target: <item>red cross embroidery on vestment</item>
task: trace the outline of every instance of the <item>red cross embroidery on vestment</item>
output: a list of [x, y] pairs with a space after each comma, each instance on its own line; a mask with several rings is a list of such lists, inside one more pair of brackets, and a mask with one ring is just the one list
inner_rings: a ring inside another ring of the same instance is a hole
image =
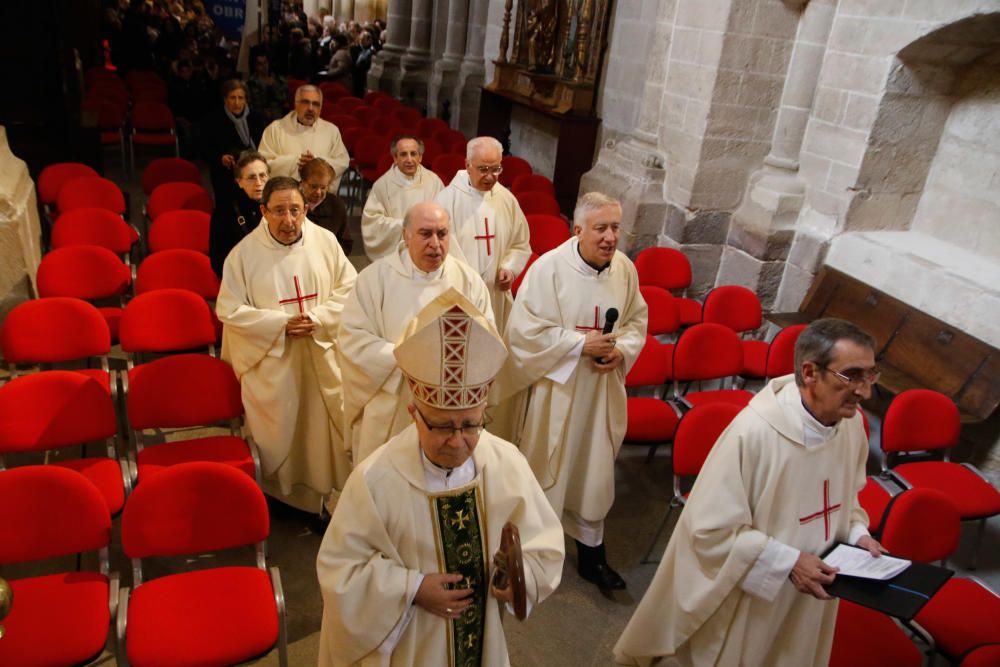
[[593, 326], [581, 325], [577, 325], [575, 328], [580, 331], [585, 331], [583, 332], [594, 330], [599, 331], [603, 330], [599, 323], [599, 313], [600, 311], [599, 306], [595, 306], [594, 311], [594, 321]]
[[806, 516], [799, 519], [800, 525], [804, 525], [811, 522], [816, 519], [822, 517], [824, 521], [825, 533], [825, 539], [829, 541], [830, 535], [830, 514], [841, 509], [841, 504], [830, 505], [829, 492], [829, 480], [824, 480], [824, 494], [823, 509], [815, 513]]
[[487, 255], [491, 257], [491, 247], [490, 240], [495, 238], [495, 234], [491, 236], [489, 229], [488, 218], [484, 218], [485, 235], [478, 235], [473, 238], [479, 240], [485, 239], [486, 245]]
[[294, 283], [296, 296], [279, 301], [279, 305], [284, 305], [297, 302], [300, 315], [304, 313], [303, 302], [310, 299], [315, 300], [317, 299], [318, 295], [317, 293], [303, 295], [301, 292], [300, 282], [298, 276], [294, 276]]

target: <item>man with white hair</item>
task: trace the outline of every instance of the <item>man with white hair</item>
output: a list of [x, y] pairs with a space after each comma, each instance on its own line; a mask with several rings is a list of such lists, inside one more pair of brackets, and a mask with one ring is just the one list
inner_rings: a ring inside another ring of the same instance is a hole
[[294, 109], [285, 116], [272, 122], [264, 131], [258, 150], [266, 159], [271, 169], [272, 176], [286, 176], [298, 179], [300, 168], [315, 158], [322, 159], [333, 168], [335, 175], [329, 189], [330, 193], [337, 193], [340, 181], [349, 164], [350, 159], [339, 130], [334, 124], [320, 118], [323, 101], [322, 93], [318, 87], [311, 85], [302, 85], [295, 92]]
[[435, 202], [421, 202], [410, 208], [403, 220], [402, 239], [393, 252], [363, 269], [345, 306], [338, 336], [338, 361], [344, 378], [344, 443], [351, 450], [355, 467], [377, 448], [408, 425], [411, 419], [407, 411], [411, 396], [392, 354], [407, 324], [429, 302], [449, 288], [455, 288], [492, 320], [489, 292], [479, 275], [466, 264], [450, 255], [451, 232], [447, 213]]
[[[525, 276], [509, 318], [506, 334], [510, 355], [498, 382], [498, 398], [522, 406], [513, 419], [512, 441], [519, 445], [557, 515], [561, 517], [565, 532], [577, 541], [579, 575], [604, 590], [625, 588], [625, 582], [607, 563], [604, 547], [604, 520], [614, 500], [614, 462], [624, 438], [627, 419], [624, 379], [646, 340], [647, 307], [641, 295], [635, 267], [627, 257], [616, 249], [620, 233], [621, 203], [601, 193], [591, 192], [580, 197], [574, 213], [574, 236], [536, 261]], [[609, 333], [601, 332], [609, 324]]]
[[397, 250], [401, 237], [403, 218], [406, 212], [417, 203], [432, 200], [444, 187], [439, 177], [432, 171], [423, 167], [421, 163], [424, 151], [424, 142], [419, 137], [412, 135], [399, 135], [392, 142], [389, 149], [395, 164], [373, 184], [362, 214], [361, 227], [365, 251], [372, 261], [393, 253]]
[[448, 213], [453, 223], [454, 235], [466, 260], [482, 277], [489, 288], [496, 322], [499, 330], [503, 332], [512, 303], [511, 286], [530, 258], [529, 233], [526, 219], [516, 199], [498, 180], [501, 171], [502, 145], [493, 137], [477, 137], [467, 143], [466, 170], [457, 172], [448, 186], [437, 195], [436, 200]]

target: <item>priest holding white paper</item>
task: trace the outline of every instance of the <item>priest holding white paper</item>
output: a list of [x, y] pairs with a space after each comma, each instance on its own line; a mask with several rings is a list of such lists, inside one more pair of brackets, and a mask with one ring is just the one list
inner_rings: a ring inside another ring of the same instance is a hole
[[485, 400], [493, 378], [507, 353], [491, 321], [455, 289], [450, 289], [429, 303], [407, 327], [394, 352], [414, 398], [408, 407], [411, 424], [352, 472], [320, 548], [316, 566], [324, 601], [319, 664], [323, 667], [369, 666], [420, 667], [455, 665], [507, 666], [509, 662], [502, 621], [505, 611], [511, 612], [515, 593], [513, 584], [497, 583], [494, 556], [501, 544], [501, 531], [508, 521], [519, 530], [528, 611], [549, 596], [559, 584], [564, 556], [563, 538], [559, 522], [517, 448], [486, 431]]
[[503, 333], [513, 300], [510, 287], [526, 265], [531, 253], [527, 221], [517, 201], [509, 190], [498, 182], [502, 167], [502, 145], [493, 137], [477, 137], [467, 143], [466, 170], [457, 172], [447, 187], [437, 195], [436, 200], [447, 211], [452, 222], [454, 236], [464, 258], [481, 276], [489, 289], [496, 323], [499, 331]]
[[405, 428], [411, 420], [407, 410], [410, 400], [409, 391], [393, 355], [394, 349], [408, 323], [428, 303], [449, 288], [456, 288], [493, 321], [489, 293], [481, 277], [465, 263], [450, 256], [451, 230], [447, 213], [433, 201], [414, 205], [404, 216], [403, 239], [394, 252], [363, 269], [345, 307], [338, 336], [338, 361], [344, 377], [344, 423], [345, 445], [352, 453], [355, 466], [378, 447]]
[[837, 541], [858, 545], [877, 557], [883, 549], [867, 532], [868, 519], [856, 497], [865, 484], [868, 445], [858, 407], [880, 375], [875, 366], [874, 339], [853, 324], [832, 318], [814, 321], [799, 337], [795, 351], [795, 374], [772, 380], [732, 422], [712, 449], [696, 481], [651, 584], [614, 649], [617, 662], [632, 665], [731, 665], [791, 667], [824, 667], [828, 664], [838, 607], [822, 587], [832, 582], [837, 572], [818, 557]]
[[343, 305], [354, 284], [357, 274], [331, 233], [305, 219], [305, 203], [296, 180], [285, 177], [270, 178], [261, 197], [264, 220], [232, 250], [225, 261], [216, 311], [224, 326], [222, 353], [240, 379], [247, 425], [260, 450], [264, 489], [271, 495], [302, 510], [319, 513], [325, 502], [330, 509], [351, 470], [341, 435], [342, 410], [341, 377], [335, 360], [336, 334]]

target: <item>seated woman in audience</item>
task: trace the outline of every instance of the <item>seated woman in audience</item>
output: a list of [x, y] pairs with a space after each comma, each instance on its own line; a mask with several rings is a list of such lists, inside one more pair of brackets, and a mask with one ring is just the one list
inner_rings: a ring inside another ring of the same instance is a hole
[[347, 37], [342, 33], [333, 34], [332, 41], [333, 51], [324, 78], [329, 81], [340, 83], [349, 91], [354, 91], [353, 74], [353, 62], [351, 58]]
[[234, 198], [217, 200], [211, 218], [209, 244], [210, 258], [213, 270], [221, 277], [225, 260], [231, 250], [258, 225], [262, 216], [260, 205], [264, 187], [271, 173], [264, 157], [255, 151], [244, 151], [234, 165], [235, 182], [238, 187]]
[[251, 107], [263, 114], [268, 122], [283, 117], [287, 112], [287, 80], [279, 74], [272, 73], [269, 56], [260, 50], [254, 56], [254, 72], [247, 82]]
[[202, 156], [208, 163], [216, 202], [233, 199], [237, 194], [237, 188], [233, 182], [233, 168], [242, 152], [248, 150], [256, 150], [267, 122], [265, 118], [247, 103], [248, 91], [246, 84], [237, 79], [230, 79], [222, 84], [221, 88], [223, 105], [208, 115], [202, 123], [199, 142]]

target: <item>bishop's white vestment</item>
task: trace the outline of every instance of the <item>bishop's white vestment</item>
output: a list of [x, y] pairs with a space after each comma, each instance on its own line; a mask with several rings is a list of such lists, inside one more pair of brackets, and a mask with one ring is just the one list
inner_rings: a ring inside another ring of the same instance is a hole
[[298, 122], [295, 110], [285, 116], [272, 122], [264, 131], [258, 149], [268, 162], [271, 176], [286, 176], [300, 180], [298, 161], [302, 153], [309, 151], [316, 158], [322, 159], [334, 169], [335, 177], [327, 191], [337, 194], [341, 179], [349, 164], [350, 158], [337, 126], [318, 117], [312, 126], [307, 126]]
[[404, 215], [415, 204], [427, 201], [433, 201], [435, 197], [444, 187], [439, 177], [431, 170], [419, 165], [413, 178], [408, 178], [395, 165], [387, 172], [374, 182], [362, 212], [361, 229], [366, 254], [372, 261], [393, 253], [402, 239], [402, 228]]
[[[222, 354], [240, 379], [247, 426], [260, 449], [265, 491], [305, 511], [318, 512], [323, 499], [335, 500], [351, 469], [342, 440], [342, 384], [335, 356], [336, 334], [344, 304], [357, 276], [333, 234], [307, 220], [303, 222], [301, 239], [288, 247], [274, 239], [265, 220], [236, 246], [225, 261], [216, 311], [223, 324]], [[284, 331], [289, 318], [304, 311], [317, 324], [313, 337], [288, 338]]]
[[[825, 667], [828, 663], [838, 606], [836, 601], [823, 601], [796, 590], [788, 577], [799, 551], [820, 555], [837, 541], [855, 542], [867, 525], [867, 517], [857, 502], [857, 493], [864, 485], [868, 448], [861, 415], [839, 421], [834, 427], [823, 427], [803, 408], [793, 375], [773, 379], [732, 422], [713, 447], [695, 483], [652, 582], [615, 647], [616, 660], [623, 664], [649, 665], [656, 657], [669, 656], [680, 665], [739, 665], [767, 667]], [[781, 567], [772, 555], [776, 546], [792, 552], [792, 558]], [[817, 438], [815, 431], [828, 431]]]
[[481, 278], [468, 265], [448, 255], [440, 268], [432, 273], [421, 272], [413, 263], [405, 246], [400, 242], [395, 252], [375, 262], [362, 270], [344, 309], [339, 333], [338, 360], [344, 379], [344, 424], [345, 446], [352, 451], [354, 466], [412, 422], [407, 410], [412, 396], [392, 352], [412, 319], [430, 302], [449, 288], [455, 288], [470, 300], [492, 322], [489, 292]]
[[466, 170], [459, 170], [448, 186], [437, 195], [436, 201], [449, 213], [453, 237], [452, 244], [458, 244], [466, 262], [480, 273], [490, 292], [498, 332], [504, 331], [513, 300], [510, 290], [501, 290], [496, 286], [498, 270], [505, 269], [512, 271], [515, 279], [524, 270], [531, 253], [527, 221], [517, 201], [509, 190], [498, 183], [488, 192], [482, 192], [472, 187]]
[[[518, 449], [484, 430], [471, 457], [470, 481], [451, 487], [445, 475], [422, 456], [416, 427], [412, 424], [366, 459], [351, 475], [320, 548], [316, 566], [324, 601], [319, 663], [322, 667], [363, 666], [421, 667], [475, 664], [490, 667], [509, 666], [500, 605], [488, 588], [493, 572], [493, 556], [499, 547], [502, 527], [509, 520], [519, 528], [529, 609], [552, 593], [560, 581], [564, 557], [562, 529]], [[462, 573], [473, 590], [474, 603], [454, 622], [430, 613], [412, 602], [424, 574], [440, 572]]]
[[[648, 310], [641, 295], [635, 265], [617, 250], [609, 266], [600, 272], [584, 262], [578, 251], [579, 241], [573, 237], [536, 261], [526, 275], [511, 313], [505, 337], [511, 355], [497, 379], [496, 395], [511, 402], [508, 406], [510, 439], [519, 445], [557, 514], [564, 517], [564, 526], [574, 538], [587, 542], [564, 515], [565, 510], [591, 523], [602, 522], [614, 501], [614, 462], [624, 438], [627, 422], [624, 378], [645, 344]], [[618, 335], [616, 344], [625, 361], [612, 372], [601, 374], [592, 368], [592, 357], [581, 355], [585, 336], [589, 330], [601, 331], [609, 308], [616, 308], [620, 314], [612, 332]]]

